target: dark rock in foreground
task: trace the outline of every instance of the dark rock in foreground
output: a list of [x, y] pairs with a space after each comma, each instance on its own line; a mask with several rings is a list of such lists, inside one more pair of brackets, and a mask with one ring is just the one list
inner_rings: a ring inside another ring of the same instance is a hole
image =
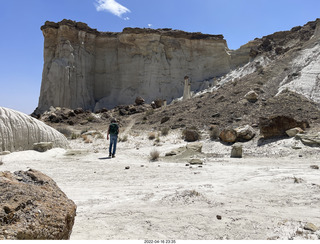
[[52, 179], [38, 171], [31, 169], [27, 171], [18, 171], [13, 173], [9, 172], [0, 172], [0, 240], [58, 240], [69, 239], [71, 234], [76, 214], [76, 204], [63, 193]]

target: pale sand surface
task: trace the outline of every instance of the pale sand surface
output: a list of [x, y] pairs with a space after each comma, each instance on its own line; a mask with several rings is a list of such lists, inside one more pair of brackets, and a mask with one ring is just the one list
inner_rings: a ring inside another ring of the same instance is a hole
[[[180, 138], [180, 133], [170, 132], [168, 136], [160, 136], [160, 146], [154, 146], [154, 141], [147, 140], [147, 133], [130, 132], [126, 142], [119, 142], [116, 158], [108, 158], [106, 139], [93, 139], [93, 143], [85, 144], [81, 138], [70, 142], [73, 149], [81, 149], [81, 154], [68, 156], [65, 149], [55, 149], [42, 153], [31, 151], [16, 152], [2, 157], [1, 171], [26, 170], [30, 168], [42, 171], [56, 181], [58, 185], [77, 205], [77, 214], [71, 240], [88, 239], [94, 240], [103, 239], [140, 239], [174, 239], [178, 240], [219, 239], [320, 239], [320, 231], [313, 232], [302, 229], [309, 222], [320, 227], [320, 170], [312, 169], [310, 165], [320, 165], [320, 149], [307, 147], [292, 139], [280, 140], [257, 147], [257, 139], [244, 144], [244, 157], [238, 159], [230, 158], [231, 147], [203, 138], [203, 154], [193, 156], [203, 159], [204, 165], [186, 166], [188, 159], [174, 160], [164, 156], [166, 152], [188, 144]], [[149, 159], [150, 151], [155, 148], [160, 152], [160, 160], [152, 163]], [[292, 145], [300, 145], [301, 149], [292, 149]]]

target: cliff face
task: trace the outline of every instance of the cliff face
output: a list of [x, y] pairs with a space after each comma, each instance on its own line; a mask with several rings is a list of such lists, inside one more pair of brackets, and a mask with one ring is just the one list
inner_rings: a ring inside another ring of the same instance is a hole
[[137, 95], [144, 97], [147, 103], [157, 98], [165, 99], [169, 102], [174, 98], [182, 96], [183, 90], [183, 77], [188, 74], [192, 81], [191, 90], [203, 89], [213, 82], [213, 78], [227, 73], [232, 69], [248, 62], [250, 57], [250, 44], [244, 46], [236, 51], [230, 51], [222, 35], [209, 35], [198, 33], [190, 33], [168, 29], [160, 29], [156, 30], [150, 29], [126, 28], [120, 33], [102, 32], [89, 28], [86, 24], [63, 19], [60, 23], [47, 22], [41, 27], [44, 37], [44, 64], [41, 89], [38, 108], [38, 112], [43, 112], [51, 106], [74, 108], [80, 107], [91, 110], [96, 110], [104, 107], [110, 108], [120, 104], [132, 103]]

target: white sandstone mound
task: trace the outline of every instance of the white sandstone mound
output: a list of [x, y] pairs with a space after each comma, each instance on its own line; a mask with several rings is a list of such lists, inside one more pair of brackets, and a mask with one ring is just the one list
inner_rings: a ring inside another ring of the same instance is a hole
[[64, 135], [40, 121], [33, 118], [25, 114], [8, 108], [0, 107], [0, 151], [17, 151], [28, 150], [33, 149], [33, 144], [41, 142], [53, 142], [53, 147], [57, 147], [68, 148], [69, 144], [67, 140]]

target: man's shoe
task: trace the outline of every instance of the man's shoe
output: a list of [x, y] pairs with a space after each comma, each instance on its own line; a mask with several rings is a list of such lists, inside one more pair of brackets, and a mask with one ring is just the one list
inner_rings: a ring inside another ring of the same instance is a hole
[[113, 153], [112, 158], [115, 158], [115, 155]]
[[111, 157], [112, 156], [110, 152], [109, 157]]

